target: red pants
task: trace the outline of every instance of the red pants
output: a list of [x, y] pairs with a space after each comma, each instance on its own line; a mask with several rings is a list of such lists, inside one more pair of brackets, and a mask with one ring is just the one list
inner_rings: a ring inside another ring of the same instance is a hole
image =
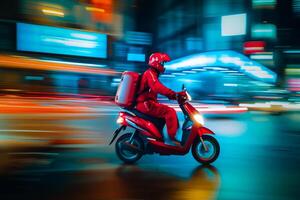
[[140, 102], [136, 105], [136, 109], [141, 112], [145, 114], [149, 115], [153, 117], [164, 118], [166, 123], [167, 129], [170, 139], [174, 140], [178, 127], [178, 120], [177, 115], [175, 109], [172, 108], [154, 101], [146, 101], [144, 102]]

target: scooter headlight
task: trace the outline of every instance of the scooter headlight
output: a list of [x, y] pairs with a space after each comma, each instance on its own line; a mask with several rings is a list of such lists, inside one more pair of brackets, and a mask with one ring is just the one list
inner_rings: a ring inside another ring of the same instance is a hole
[[193, 117], [196, 122], [202, 125], [204, 125], [204, 120], [203, 116], [199, 114], [195, 114]]
[[124, 118], [119, 116], [116, 122], [119, 124], [122, 124], [124, 122]]

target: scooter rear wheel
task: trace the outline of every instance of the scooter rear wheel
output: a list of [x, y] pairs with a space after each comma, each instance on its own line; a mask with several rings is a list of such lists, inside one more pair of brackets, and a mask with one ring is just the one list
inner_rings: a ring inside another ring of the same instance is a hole
[[215, 138], [210, 135], [203, 135], [202, 137], [203, 141], [208, 149], [205, 151], [204, 147], [200, 139], [196, 140], [193, 144], [192, 149], [192, 154], [195, 159], [199, 162], [207, 165], [213, 162], [218, 158], [220, 151], [220, 147], [218, 142]]
[[133, 140], [132, 144], [135, 148], [140, 150], [141, 151], [136, 151], [126, 148], [126, 143], [128, 144], [129, 141], [132, 134], [133, 133], [126, 133], [118, 138], [115, 144], [115, 148], [117, 156], [125, 163], [130, 164], [132, 164], [139, 160], [142, 156], [143, 154], [142, 152], [144, 148], [143, 141], [137, 136], [134, 137]]

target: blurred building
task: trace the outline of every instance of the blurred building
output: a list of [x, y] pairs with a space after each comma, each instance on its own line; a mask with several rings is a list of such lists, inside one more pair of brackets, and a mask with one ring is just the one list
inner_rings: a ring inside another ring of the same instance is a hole
[[[300, 45], [299, 40], [299, 9], [300, 3], [296, 0], [279, 1], [275, 0], [193, 0], [189, 1], [171, 0], [151, 2], [153, 8], [151, 18], [151, 23], [149, 23], [155, 31], [154, 36], [154, 48], [169, 53], [173, 59], [177, 59], [179, 61], [187, 56], [199, 53], [224, 50], [233, 50], [244, 55], [273, 71], [277, 74], [277, 80], [274, 86], [285, 87], [287, 83], [299, 85], [299, 79], [293, 77], [292, 81], [287, 81], [291, 74], [299, 74], [299, 49]], [[226, 70], [230, 72], [215, 73], [215, 81], [210, 80], [211, 84], [208, 91], [206, 91], [208, 87], [198, 83], [198, 92], [204, 95], [209, 93], [217, 96], [229, 91], [232, 95], [241, 94], [245, 89], [247, 94], [252, 89], [265, 91], [270, 90], [274, 91], [274, 87], [263, 80], [254, 80], [246, 76], [242, 76], [238, 73]], [[181, 70], [178, 77], [175, 73], [175, 79], [184, 79], [188, 80], [191, 76], [189, 72], [185, 73]], [[210, 73], [204, 72], [199, 69], [201, 75], [195, 76], [196, 80], [201, 76], [201, 81], [203, 81], [203, 73], [207, 73], [208, 77], [212, 76], [211, 72], [218, 72], [218, 70], [203, 70]], [[173, 78], [165, 78], [170, 81]], [[188, 66], [185, 71], [189, 71]]]
[[[142, 72], [146, 67], [147, 57], [154, 51], [163, 51], [169, 53], [176, 62], [181, 62], [185, 59], [189, 60], [188, 56], [198, 55], [207, 58], [198, 66], [187, 66], [179, 70], [173, 67], [161, 78], [168, 84], [178, 83], [178, 79], [193, 86], [195, 95], [199, 97], [225, 98], [234, 99], [247, 97], [256, 91], [274, 91], [274, 87], [286, 88], [292, 92], [298, 94], [300, 81], [299, 76], [300, 49], [299, 34], [300, 4], [299, 0], [195, 0], [186, 1], [176, 0], [153, 1], [141, 0], [6, 0], [2, 0], [0, 4], [0, 51], [3, 55], [1, 67], [1, 80], [0, 87], [6, 91], [23, 90], [47, 90], [63, 92], [108, 94], [113, 95], [120, 80], [120, 72], [127, 70]], [[215, 52], [215, 57], [220, 57], [222, 62], [207, 63], [211, 58], [211, 52]], [[222, 56], [220, 53], [228, 50], [236, 51]], [[23, 62], [27, 65], [17, 67], [15, 62]], [[244, 60], [243, 66], [238, 66], [240, 60]], [[231, 61], [235, 66], [228, 66]], [[252, 60], [247, 60], [243, 56], [247, 57]]]
[[[28, 90], [39, 91], [44, 90], [53, 92], [114, 94], [121, 71], [130, 70], [140, 71], [144, 69], [138, 65], [145, 61], [145, 55], [153, 41], [150, 33], [136, 31], [136, 20], [137, 6], [134, 0], [117, 1], [113, 0], [54, 0], [50, 1], [44, 0], [3, 0], [0, 7], [0, 51], [3, 55], [4, 62], [1, 66], [1, 88], [5, 91], [15, 91]], [[13, 62], [25, 62], [26, 66], [16, 66]], [[65, 71], [56, 69], [61, 65], [68, 65]], [[32, 60], [42, 61], [37, 69]], [[19, 56], [16, 61], [11, 56]]]

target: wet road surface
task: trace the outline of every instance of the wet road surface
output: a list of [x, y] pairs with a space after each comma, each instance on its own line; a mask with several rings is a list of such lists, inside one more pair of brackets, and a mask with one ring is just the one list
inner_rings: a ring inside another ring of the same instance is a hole
[[201, 166], [194, 160], [191, 154], [184, 156], [170, 156], [146, 155], [135, 165], [123, 165], [117, 158], [114, 152], [114, 146], [108, 146], [111, 134], [118, 127], [115, 123], [118, 109], [110, 104], [104, 105], [78, 102], [69, 107], [56, 102], [42, 102], [43, 106], [56, 105], [55, 109], [62, 108], [66, 112], [37, 112], [33, 114], [24, 112], [0, 113], [0, 130], [1, 150], [0, 169], [1, 199], [168, 199], [276, 199], [300, 199], [300, 130], [299, 126], [300, 118], [299, 113], [294, 112], [272, 115], [261, 112], [250, 112], [238, 114], [217, 115], [210, 114], [205, 116], [207, 126], [217, 133], [216, 137], [219, 141], [221, 146], [221, 154], [217, 161], [210, 167]]

